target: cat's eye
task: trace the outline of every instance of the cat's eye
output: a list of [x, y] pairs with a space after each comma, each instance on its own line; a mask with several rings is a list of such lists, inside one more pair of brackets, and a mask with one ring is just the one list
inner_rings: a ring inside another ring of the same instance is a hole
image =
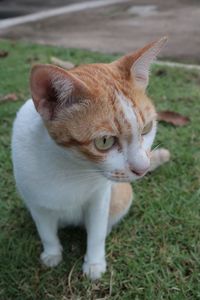
[[142, 131], [142, 135], [145, 135], [150, 132], [153, 126], [153, 121], [150, 122], [144, 126], [143, 130]]
[[106, 151], [110, 149], [115, 144], [116, 138], [113, 136], [104, 136], [102, 137], [96, 138], [94, 141], [94, 143], [97, 149], [101, 151]]

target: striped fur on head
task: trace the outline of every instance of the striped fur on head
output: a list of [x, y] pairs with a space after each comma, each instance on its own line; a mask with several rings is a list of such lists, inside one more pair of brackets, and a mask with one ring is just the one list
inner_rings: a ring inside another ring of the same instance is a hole
[[[62, 69], [51, 65], [38, 65], [33, 68], [31, 76], [31, 89], [34, 103], [37, 110], [43, 118], [50, 135], [58, 145], [69, 149], [73, 149], [89, 161], [93, 163], [96, 168], [102, 170], [103, 174], [112, 180], [127, 181], [133, 180], [146, 172], [149, 167], [149, 159], [148, 155], [155, 136], [156, 128], [156, 112], [154, 106], [151, 101], [147, 96], [145, 92], [149, 77], [149, 69], [152, 62], [166, 41], [164, 38], [156, 42], [150, 44], [132, 54], [124, 56], [120, 59], [109, 64], [97, 64], [83, 65], [68, 71]], [[95, 145], [94, 140], [104, 136], [114, 136], [116, 141], [115, 145], [107, 151], [99, 151]], [[151, 130], [146, 135], [142, 135], [143, 128], [151, 122], [153, 124]]]

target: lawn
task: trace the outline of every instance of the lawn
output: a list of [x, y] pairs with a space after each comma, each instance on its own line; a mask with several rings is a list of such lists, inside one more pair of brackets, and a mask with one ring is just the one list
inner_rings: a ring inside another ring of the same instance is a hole
[[48, 269], [40, 265], [39, 257], [41, 246], [34, 224], [19, 197], [15, 189], [10, 156], [10, 140], [13, 121], [17, 111], [29, 94], [28, 87], [28, 80], [31, 63], [49, 63], [51, 55], [77, 63], [106, 62], [113, 60], [114, 56], [73, 49], [67, 49], [4, 41], [0, 41], [0, 49], [8, 51], [8, 56], [0, 59], [0, 97], [9, 93], [16, 93], [18, 101], [0, 103], [0, 282], [0, 300], [26, 300], [30, 299], [41, 300], [51, 299], [60, 300], [79, 299], [88, 300], [92, 299], [155, 300], [167, 299], [171, 300], [200, 299], [200, 139], [200, 72], [157, 66], [153, 68], [148, 93], [154, 101], [158, 109], [170, 109], [181, 113], [190, 117], [191, 122], [186, 126], [176, 128], [168, 124], [160, 123], [155, 144], [170, 149], [172, 158], [171, 162], [163, 166], [133, 185], [135, 196], [134, 203], [127, 217], [111, 234], [107, 240], [107, 253], [108, 271], [99, 282], [92, 283], [83, 276], [81, 272], [82, 259], [85, 249], [85, 232], [80, 229], [69, 228], [61, 231], [60, 235], [64, 250], [64, 260], [59, 266], [53, 269]]

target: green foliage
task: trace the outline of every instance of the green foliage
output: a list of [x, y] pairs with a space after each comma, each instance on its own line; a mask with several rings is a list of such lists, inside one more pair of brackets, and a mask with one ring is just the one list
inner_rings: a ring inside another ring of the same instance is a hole
[[177, 300], [200, 299], [200, 165], [200, 146], [199, 142], [200, 132], [199, 118], [200, 108], [200, 74], [194, 71], [154, 66], [148, 92], [154, 101], [158, 109], [170, 109], [189, 116], [191, 120], [190, 124], [184, 127], [176, 128], [170, 125], [160, 123], [155, 144], [168, 148], [171, 152], [172, 158], [170, 162], [138, 182], [134, 183], [135, 200], [128, 216], [111, 234], [107, 240], [107, 251], [108, 271], [99, 282], [92, 283], [81, 274], [81, 264], [85, 249], [85, 231], [71, 228], [60, 231], [60, 235], [64, 250], [64, 260], [58, 267], [51, 270], [42, 267], [39, 261], [41, 246], [35, 227], [29, 214], [17, 194], [12, 173], [12, 167], [10, 155], [10, 141], [12, 125], [16, 112], [28, 95], [28, 76], [31, 63], [50, 63], [50, 56], [54, 56], [77, 63], [104, 62], [110, 61], [115, 57], [96, 53], [79, 50], [42, 46], [30, 44], [1, 41], [0, 48], [8, 51], [9, 55], [5, 58], [0, 58], [0, 96], [10, 93], [16, 93], [20, 100], [16, 102], [0, 103], [0, 255], [0, 299], [26, 300], [30, 299], [43, 300], [91, 299], [156, 300]]

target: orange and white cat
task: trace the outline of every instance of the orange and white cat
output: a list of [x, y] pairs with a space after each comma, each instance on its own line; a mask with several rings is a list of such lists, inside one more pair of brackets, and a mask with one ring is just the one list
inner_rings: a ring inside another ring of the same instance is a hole
[[14, 123], [12, 143], [12, 155], [14, 167], [14, 173], [18, 189], [28, 208], [34, 220], [43, 245], [41, 259], [44, 264], [51, 267], [56, 265], [62, 260], [62, 248], [57, 233], [59, 226], [68, 225], [84, 225], [87, 231], [87, 249], [83, 265], [83, 272], [93, 279], [100, 278], [106, 269], [105, 250], [105, 240], [112, 227], [127, 213], [132, 201], [132, 191], [130, 182], [142, 177], [150, 170], [155, 168], [169, 159], [169, 152], [164, 149], [157, 149], [151, 153], [151, 148], [156, 132], [156, 112], [152, 103], [145, 93], [148, 82], [150, 65], [166, 42], [166, 38], [162, 38], [133, 53], [108, 64], [97, 64], [83, 65], [67, 71], [52, 65], [37, 65], [33, 67], [30, 80], [32, 96], [21, 108]]

